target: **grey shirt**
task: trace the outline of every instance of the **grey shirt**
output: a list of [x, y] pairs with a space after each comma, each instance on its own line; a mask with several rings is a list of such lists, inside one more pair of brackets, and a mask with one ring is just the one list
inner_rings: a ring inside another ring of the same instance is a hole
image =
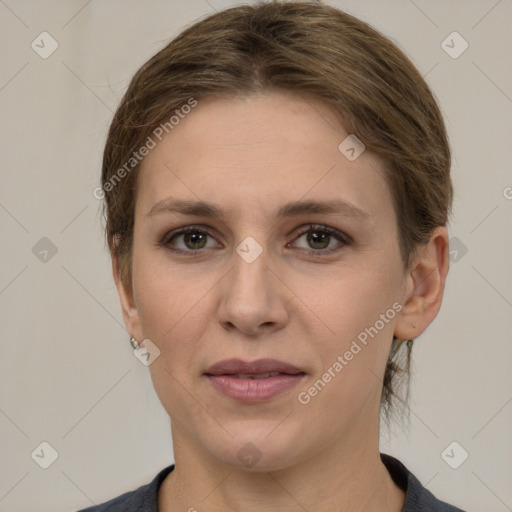
[[[406, 493], [405, 502], [401, 512], [465, 512], [460, 509], [439, 500], [419, 482], [417, 478], [398, 460], [386, 454], [381, 454], [381, 460], [385, 465], [396, 484]], [[158, 493], [160, 486], [169, 473], [173, 471], [175, 465], [171, 465], [160, 471], [150, 483], [142, 486], [135, 490], [125, 493], [102, 504], [83, 509], [77, 512], [158, 512]]]

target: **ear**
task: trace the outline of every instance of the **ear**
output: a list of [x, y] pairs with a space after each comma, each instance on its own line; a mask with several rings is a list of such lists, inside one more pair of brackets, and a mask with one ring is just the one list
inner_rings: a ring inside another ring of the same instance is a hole
[[405, 290], [402, 304], [403, 308], [397, 318], [394, 333], [396, 337], [403, 339], [414, 339], [424, 332], [437, 315], [441, 305], [444, 291], [445, 282], [449, 267], [449, 254], [448, 250], [449, 240], [445, 227], [439, 227], [434, 230], [428, 243], [419, 247], [416, 252], [407, 272]]
[[121, 271], [122, 264], [120, 261], [119, 255], [112, 253], [112, 268], [114, 280], [119, 296], [122, 310], [123, 318], [126, 327], [129, 334], [134, 337], [136, 341], [141, 342], [143, 337], [141, 329], [139, 316], [133, 294], [133, 287], [132, 282], [128, 285], [122, 282]]

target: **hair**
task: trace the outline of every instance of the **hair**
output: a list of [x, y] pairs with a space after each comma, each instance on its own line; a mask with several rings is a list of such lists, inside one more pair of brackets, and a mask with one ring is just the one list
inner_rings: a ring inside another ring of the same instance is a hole
[[[106, 238], [112, 257], [118, 260], [122, 283], [131, 290], [131, 258], [139, 160], [134, 157], [164, 122], [168, 133], [170, 116], [186, 105], [207, 97], [229, 97], [276, 92], [287, 92], [322, 100], [336, 112], [348, 132], [354, 134], [372, 151], [380, 157], [385, 169], [385, 177], [391, 192], [398, 224], [400, 251], [404, 268], [408, 268], [417, 247], [428, 242], [434, 228], [446, 225], [451, 208], [453, 192], [450, 176], [451, 155], [443, 118], [432, 92], [409, 58], [389, 39], [364, 22], [333, 7], [316, 2], [281, 2], [237, 6], [212, 14], [188, 27], [144, 64], [133, 77], [111, 123], [104, 151], [102, 168], [103, 210]], [[398, 394], [402, 377], [407, 376], [407, 395], [412, 343], [394, 337], [383, 381], [381, 407], [387, 419], [396, 399], [403, 403]]]

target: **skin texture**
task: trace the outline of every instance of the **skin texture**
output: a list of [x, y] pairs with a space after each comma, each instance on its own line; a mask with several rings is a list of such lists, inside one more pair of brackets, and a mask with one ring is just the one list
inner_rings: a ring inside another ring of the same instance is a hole
[[[379, 458], [379, 409], [383, 375], [393, 336], [414, 340], [433, 321], [440, 307], [448, 266], [446, 229], [438, 228], [427, 245], [419, 248], [411, 267], [405, 270], [400, 257], [397, 222], [382, 162], [368, 150], [351, 163], [337, 148], [348, 134], [327, 104], [289, 94], [267, 93], [243, 98], [200, 98], [198, 106], [153, 149], [143, 162], [137, 190], [132, 265], [132, 290], [122, 286], [115, 257], [112, 264], [127, 329], [138, 340], [149, 339], [160, 349], [160, 356], [149, 366], [156, 393], [171, 419], [176, 469], [163, 483], [159, 497], [159, 510], [258, 510], [375, 511], [400, 512], [405, 495], [393, 482]], [[293, 364], [307, 374], [298, 386], [263, 403], [242, 403], [217, 392], [204, 375], [207, 366], [230, 357], [246, 360], [273, 358]], [[358, 334], [374, 324], [396, 302], [402, 308], [306, 406], [299, 402], [298, 394], [309, 389], [350, 347]], [[366, 212], [366, 216], [310, 213], [278, 219], [274, 212], [288, 201], [326, 200], [341, 199]], [[226, 212], [223, 218], [200, 217], [169, 212], [147, 216], [152, 206], [166, 198], [210, 201]], [[263, 249], [258, 258], [248, 264], [235, 250], [250, 235]], [[172, 231], [191, 224], [210, 234], [204, 239], [166, 236]], [[262, 457], [250, 468], [236, 456], [247, 443], [253, 443]], [[333, 236], [321, 238], [323, 225], [349, 236], [347, 245]], [[321, 239], [315, 243], [307, 235], [310, 223]], [[171, 248], [179, 248], [199, 256], [172, 253]]]

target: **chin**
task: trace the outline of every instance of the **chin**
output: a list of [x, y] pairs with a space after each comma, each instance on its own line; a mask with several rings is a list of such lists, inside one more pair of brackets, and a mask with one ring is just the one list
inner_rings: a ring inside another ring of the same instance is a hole
[[[279, 426], [279, 421], [272, 422], [272, 426], [268, 426], [270, 422], [264, 421], [257, 427], [253, 425], [249, 426], [246, 422], [240, 423], [236, 429], [225, 428], [234, 436], [225, 435], [223, 441], [210, 439], [207, 448], [214, 457], [220, 462], [240, 470], [256, 472], [276, 471], [285, 469], [294, 463], [301, 456], [297, 451], [298, 447], [303, 446], [303, 441], [298, 434], [294, 435], [288, 427], [285, 431], [284, 426]], [[278, 432], [279, 427], [283, 430]]]

